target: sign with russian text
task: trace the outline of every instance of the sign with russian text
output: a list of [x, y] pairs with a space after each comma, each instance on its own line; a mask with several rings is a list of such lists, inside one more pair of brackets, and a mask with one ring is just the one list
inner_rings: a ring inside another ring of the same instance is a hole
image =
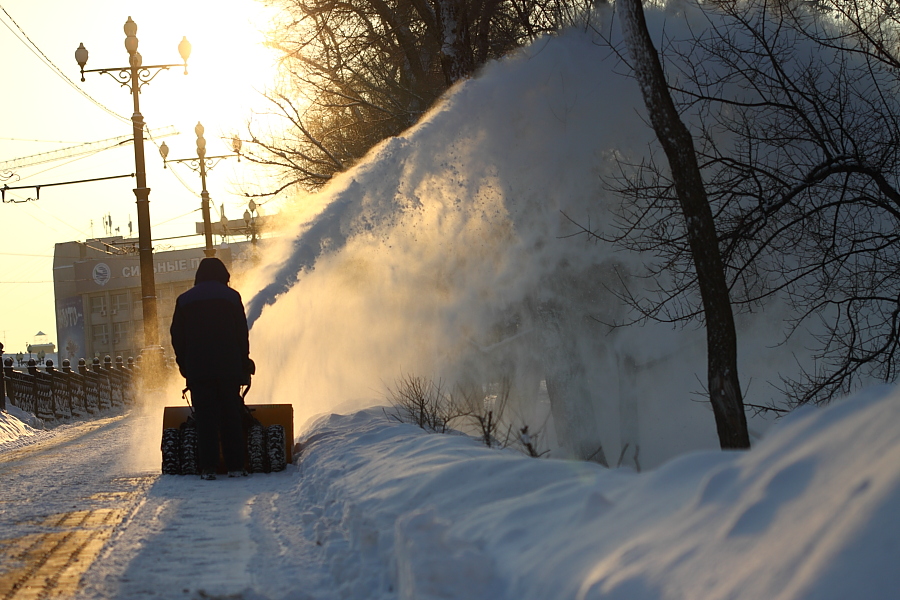
[[59, 343], [58, 353], [60, 362], [64, 359], [69, 359], [73, 366], [77, 366], [77, 359], [85, 357], [85, 325], [82, 296], [75, 296], [56, 300], [56, 314], [57, 336]]
[[[141, 274], [139, 258], [135, 256], [112, 256], [99, 259], [92, 259], [76, 262], [73, 267], [77, 293], [81, 294], [104, 290], [114, 290], [141, 287]], [[194, 249], [166, 252], [155, 255], [153, 263], [154, 279], [158, 284], [178, 281], [193, 281], [200, 262], [204, 256], [203, 249]], [[216, 254], [230, 268], [231, 258], [230, 248], [220, 248]]]

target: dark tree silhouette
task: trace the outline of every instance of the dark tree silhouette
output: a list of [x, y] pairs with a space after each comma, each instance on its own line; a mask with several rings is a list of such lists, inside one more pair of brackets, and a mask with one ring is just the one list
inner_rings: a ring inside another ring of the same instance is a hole
[[274, 0], [283, 11], [269, 42], [281, 52], [281, 85], [266, 93], [279, 126], [262, 130], [251, 120], [246, 154], [250, 160], [272, 167], [281, 179], [274, 188], [258, 195], [271, 195], [293, 186], [315, 191], [337, 173], [349, 168], [380, 140], [397, 135], [416, 122], [452, 84], [473, 74], [480, 66], [544, 34], [553, 32], [587, 10], [589, 2], [580, 0]]
[[[800, 377], [782, 381], [791, 404], [829, 401], [868, 380], [896, 381], [900, 346], [900, 238], [900, 109], [896, 49], [896, 10], [878, 14], [862, 11], [862, 3], [826, 1], [816, 10], [787, 3], [716, 3], [707, 28], [690, 40], [667, 40], [666, 61], [676, 105], [698, 125], [695, 146], [715, 219], [730, 295], [736, 310], [748, 310], [776, 294], [789, 302], [795, 312], [784, 333], [789, 337], [803, 329], [815, 332], [818, 342], [812, 353], [813, 363]], [[638, 166], [641, 177], [616, 184], [631, 200], [623, 209], [623, 240], [633, 248], [656, 251], [670, 280], [660, 291], [663, 302], [634, 300], [646, 316], [673, 321], [694, 318], [701, 313], [692, 291], [700, 285], [691, 269], [694, 251], [685, 232], [667, 217], [680, 202], [673, 191], [674, 176], [650, 161]]]
[[684, 220], [686, 235], [701, 297], [707, 333], [708, 377], [708, 393], [715, 417], [721, 448], [748, 448], [750, 444], [737, 370], [737, 340], [729, 294], [712, 211], [706, 194], [691, 134], [682, 121], [672, 99], [658, 55], [649, 34], [640, 0], [618, 0], [617, 10], [636, 79], [640, 85], [651, 123], [667, 157], [681, 214]]

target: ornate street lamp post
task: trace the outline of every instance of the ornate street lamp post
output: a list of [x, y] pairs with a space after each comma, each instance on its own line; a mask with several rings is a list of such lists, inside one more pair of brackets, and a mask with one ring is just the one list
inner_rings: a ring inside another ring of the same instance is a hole
[[191, 158], [167, 160], [169, 149], [164, 141], [158, 150], [163, 158], [165, 169], [167, 162], [186, 163], [191, 169], [200, 174], [202, 188], [201, 193], [201, 205], [204, 228], [205, 244], [204, 254], [208, 257], [213, 257], [217, 254], [212, 242], [212, 238], [209, 195], [206, 184], [206, 173], [214, 167], [221, 160], [236, 155], [239, 162], [242, 143], [238, 137], [232, 138], [232, 148], [236, 154], [232, 155], [206, 156], [206, 141], [203, 135], [205, 129], [199, 121], [195, 128], [195, 132], [197, 136], [196, 146], [197, 156]]
[[248, 209], [245, 210], [243, 214], [243, 219], [246, 224], [251, 237], [251, 244], [255, 247], [257, 243], [256, 228], [256, 216], [257, 218], [256, 210], [257, 206], [254, 200], [251, 199], [248, 204]]
[[[182, 65], [174, 64], [144, 66], [138, 49], [137, 24], [129, 17], [124, 26], [125, 46], [130, 58], [128, 67], [84, 70], [89, 54], [82, 42], [74, 55], [81, 70], [81, 82], [85, 81], [84, 74], [93, 72], [108, 74], [124, 87], [129, 85], [133, 100], [133, 122], [134, 151], [137, 187], [133, 190], [136, 197], [139, 240], [139, 251], [144, 331], [144, 348], [143, 353], [147, 354], [142, 361], [143, 368], [149, 368], [154, 371], [163, 364], [163, 352], [160, 343], [153, 265], [152, 244], [149, 209], [149, 194], [151, 189], [147, 187], [144, 154], [143, 133], [145, 125], [139, 106], [140, 89], [158, 75], [160, 71]], [[183, 61], [185, 76], [187, 73], [187, 63], [192, 47], [185, 37], [177, 46]]]
[[2, 359], [4, 344], [0, 341], [0, 411], [6, 411], [6, 394], [5, 371], [5, 361]]

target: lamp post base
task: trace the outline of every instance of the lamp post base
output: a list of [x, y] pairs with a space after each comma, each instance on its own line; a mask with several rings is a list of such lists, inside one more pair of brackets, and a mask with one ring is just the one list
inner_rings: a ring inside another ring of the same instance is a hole
[[161, 345], [144, 347], [140, 355], [140, 392], [144, 403], [151, 403], [164, 392], [169, 373], [166, 363], [165, 352]]

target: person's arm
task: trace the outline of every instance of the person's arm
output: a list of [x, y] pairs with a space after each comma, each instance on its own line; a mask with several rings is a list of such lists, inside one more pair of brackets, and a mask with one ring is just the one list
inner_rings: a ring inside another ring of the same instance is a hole
[[176, 304], [170, 328], [170, 333], [173, 350], [175, 354], [176, 363], [178, 364], [179, 370], [183, 377], [186, 377], [183, 370], [184, 366], [183, 362], [185, 355], [185, 339], [183, 319], [183, 311], [180, 306], [180, 304], [176, 299]]
[[238, 307], [235, 313], [235, 328], [237, 340], [238, 350], [243, 368], [243, 380], [249, 383], [250, 376], [255, 374], [255, 365], [250, 357], [249, 346], [249, 329], [245, 311], [239, 293], [238, 296]]

